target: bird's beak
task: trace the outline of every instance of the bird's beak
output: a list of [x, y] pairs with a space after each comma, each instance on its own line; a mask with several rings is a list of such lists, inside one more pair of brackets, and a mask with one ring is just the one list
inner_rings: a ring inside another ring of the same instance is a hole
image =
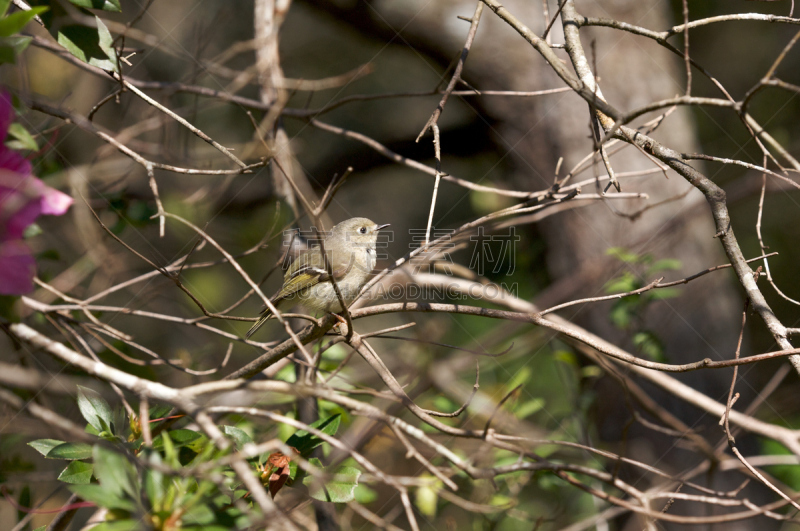
[[376, 231], [378, 231], [387, 227], [391, 225], [388, 223], [386, 224], [380, 225], [375, 228]]

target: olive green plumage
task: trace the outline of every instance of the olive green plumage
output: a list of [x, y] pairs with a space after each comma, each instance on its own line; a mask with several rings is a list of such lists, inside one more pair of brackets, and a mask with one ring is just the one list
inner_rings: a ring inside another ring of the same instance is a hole
[[[324, 240], [324, 247], [334, 278], [346, 305], [353, 302], [362, 288], [366, 283], [376, 263], [376, 245], [379, 231], [389, 225], [378, 225], [366, 218], [351, 218], [334, 226]], [[285, 273], [282, 288], [270, 301], [278, 308], [298, 304], [313, 312], [340, 312], [342, 309], [326, 268], [320, 246], [315, 245], [295, 259]], [[274, 317], [268, 307], [246, 334], [247, 339], [269, 319]]]

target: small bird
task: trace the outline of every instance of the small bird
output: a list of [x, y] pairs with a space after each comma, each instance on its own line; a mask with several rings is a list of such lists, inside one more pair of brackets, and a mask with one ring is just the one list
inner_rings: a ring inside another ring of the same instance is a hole
[[[346, 220], [334, 226], [324, 240], [324, 248], [335, 280], [345, 304], [348, 305], [354, 301], [376, 264], [376, 245], [379, 231], [390, 224], [378, 225], [369, 219], [358, 217]], [[339, 312], [343, 310], [334, 289], [319, 245], [315, 245], [295, 259], [285, 273], [282, 288], [271, 300], [275, 307], [293, 304], [299, 304], [312, 311]], [[245, 337], [249, 338], [269, 319], [275, 317], [267, 307], [262, 313], [258, 321], [250, 328]]]

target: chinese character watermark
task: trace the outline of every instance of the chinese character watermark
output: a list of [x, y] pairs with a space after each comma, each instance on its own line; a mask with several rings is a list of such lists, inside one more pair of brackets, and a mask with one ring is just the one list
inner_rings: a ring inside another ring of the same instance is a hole
[[[453, 262], [448, 250], [452, 250], [456, 245], [451, 239], [452, 235], [455, 231], [452, 229], [431, 229], [431, 241], [442, 239], [433, 247], [424, 250], [415, 256], [412, 261], [413, 269], [413, 274], [428, 273], [432, 273], [434, 268], [449, 276], [453, 274], [450, 266]], [[412, 240], [409, 244], [409, 248], [414, 249], [421, 246], [425, 243], [426, 229], [408, 229]]]
[[[515, 269], [516, 245], [522, 238], [517, 234], [514, 226], [509, 227], [508, 234], [493, 234], [488, 236], [484, 234], [484, 227], [480, 226], [478, 230], [478, 234], [470, 236], [470, 242], [476, 242], [469, 264], [469, 268], [481, 276], [485, 275], [487, 266], [492, 266], [491, 273], [496, 274], [503, 272], [507, 275], [512, 275]], [[497, 245], [499, 241], [499, 250]]]

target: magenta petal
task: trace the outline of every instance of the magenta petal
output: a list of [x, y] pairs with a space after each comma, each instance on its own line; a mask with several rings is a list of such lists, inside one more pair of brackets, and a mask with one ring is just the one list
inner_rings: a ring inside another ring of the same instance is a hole
[[7, 136], [9, 127], [15, 117], [10, 95], [4, 90], [0, 90], [0, 295], [19, 295], [33, 290], [33, 278], [35, 274], [35, 261], [28, 248], [21, 239], [25, 230], [40, 214], [63, 215], [73, 202], [71, 197], [46, 185], [42, 181], [30, 174], [31, 164], [18, 153], [6, 147], [3, 142]]
[[[21, 208], [15, 211], [11, 217], [5, 220], [5, 225], [0, 232], [0, 241], [21, 239], [27, 227], [32, 224], [41, 213], [41, 201], [37, 199], [28, 202]], [[0, 213], [3, 209], [3, 204], [0, 200]]]
[[22, 175], [0, 169], [0, 241], [21, 238], [25, 228], [34, 222], [40, 214], [63, 215], [73, 202], [71, 197], [44, 184], [41, 180], [29, 175]]
[[72, 197], [62, 192], [44, 185], [45, 189], [44, 193], [41, 199], [41, 210], [42, 214], [51, 215], [63, 215], [73, 203]]
[[26, 175], [31, 173], [31, 164], [22, 155], [15, 151], [8, 148], [3, 143], [7, 136], [9, 127], [15, 118], [15, 113], [11, 101], [10, 94], [4, 90], [0, 90], [0, 169], [5, 169]]
[[20, 295], [32, 291], [34, 287], [33, 280], [35, 273], [35, 261], [28, 248], [22, 241], [15, 240], [0, 242], [0, 295]]
[[4, 144], [0, 144], [0, 169], [6, 169], [22, 175], [27, 175], [31, 173], [31, 165], [29, 161], [24, 158], [21, 154], [8, 148]]

